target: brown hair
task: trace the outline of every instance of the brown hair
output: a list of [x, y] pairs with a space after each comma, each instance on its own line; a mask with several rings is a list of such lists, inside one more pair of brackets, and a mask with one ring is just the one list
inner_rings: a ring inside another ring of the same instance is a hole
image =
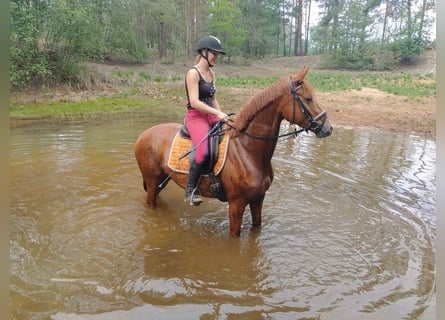
[[196, 55], [194, 59], [194, 63], [195, 65], [198, 64], [202, 56], [199, 54], [197, 55]]

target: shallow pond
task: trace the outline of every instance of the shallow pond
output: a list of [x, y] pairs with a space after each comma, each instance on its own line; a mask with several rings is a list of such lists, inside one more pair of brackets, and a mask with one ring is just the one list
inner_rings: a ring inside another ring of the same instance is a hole
[[228, 205], [209, 198], [199, 207], [190, 207], [183, 202], [183, 190], [171, 182], [161, 194], [158, 210], [147, 209], [140, 174], [133, 153], [133, 145], [138, 135], [147, 127], [157, 123], [178, 120], [142, 115], [84, 123], [38, 123], [11, 128], [10, 182], [11, 206], [10, 227], [10, 304], [12, 319], [371, 319], [435, 319], [436, 145], [434, 141], [418, 137], [372, 131], [335, 128], [332, 137], [320, 139], [307, 135], [278, 142], [274, 157], [275, 179], [265, 198], [262, 229], [250, 231], [250, 215], [247, 208], [240, 239], [229, 238]]

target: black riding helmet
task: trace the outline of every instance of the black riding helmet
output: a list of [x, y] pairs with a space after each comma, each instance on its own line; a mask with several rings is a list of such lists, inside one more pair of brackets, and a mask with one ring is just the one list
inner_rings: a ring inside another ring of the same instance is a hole
[[201, 38], [198, 42], [198, 47], [197, 49], [198, 53], [202, 54], [202, 50], [207, 49], [215, 51], [220, 53], [224, 55], [226, 54], [222, 49], [221, 41], [217, 38], [213, 36], [206, 36]]

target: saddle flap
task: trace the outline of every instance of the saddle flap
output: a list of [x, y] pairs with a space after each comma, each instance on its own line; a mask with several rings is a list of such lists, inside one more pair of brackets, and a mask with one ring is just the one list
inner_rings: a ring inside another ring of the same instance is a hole
[[[176, 172], [183, 173], [187, 174], [189, 170], [190, 164], [190, 153], [189, 151], [193, 148], [191, 139], [189, 139], [182, 137], [180, 131], [175, 135], [175, 136], [172, 142], [168, 162], [168, 167], [172, 170]], [[213, 167], [213, 172], [217, 175], [220, 173], [224, 166], [227, 154], [230, 139], [228, 134], [224, 134], [224, 135], [217, 138], [222, 140], [218, 148], [218, 156], [214, 158], [217, 158], [216, 163]], [[189, 153], [184, 157], [184, 153]]]

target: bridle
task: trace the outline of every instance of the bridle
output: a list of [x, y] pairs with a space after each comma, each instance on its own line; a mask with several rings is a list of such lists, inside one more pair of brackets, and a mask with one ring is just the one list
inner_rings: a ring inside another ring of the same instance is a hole
[[[242, 133], [254, 139], [273, 140], [294, 135], [296, 138], [302, 131], [306, 132], [311, 131], [317, 134], [321, 131], [325, 123], [327, 116], [326, 111], [323, 111], [315, 117], [312, 116], [297, 93], [297, 91], [303, 88], [303, 84], [299, 84], [296, 88], [291, 78], [289, 76], [288, 80], [289, 88], [291, 92], [293, 99], [293, 111], [292, 120], [291, 124], [295, 124], [296, 104], [300, 107], [301, 111], [309, 122], [308, 126], [305, 127], [298, 130], [294, 127], [294, 131], [284, 134], [273, 136], [261, 136], [250, 133], [246, 131]], [[233, 129], [235, 128], [230, 125], [228, 126]]]
[[309, 125], [305, 128], [300, 130], [308, 132], [310, 130], [316, 134], [321, 130], [326, 120], [327, 116], [326, 111], [323, 111], [315, 117], [312, 116], [302, 101], [300, 97], [297, 93], [303, 86], [303, 84], [298, 85], [300, 86], [295, 87], [293, 82], [290, 77], [288, 80], [290, 90], [292, 94], [293, 98], [293, 111], [292, 124], [295, 124], [295, 108], [296, 110], [295, 102], [297, 102], [302, 112], [305, 116], [309, 123]]

